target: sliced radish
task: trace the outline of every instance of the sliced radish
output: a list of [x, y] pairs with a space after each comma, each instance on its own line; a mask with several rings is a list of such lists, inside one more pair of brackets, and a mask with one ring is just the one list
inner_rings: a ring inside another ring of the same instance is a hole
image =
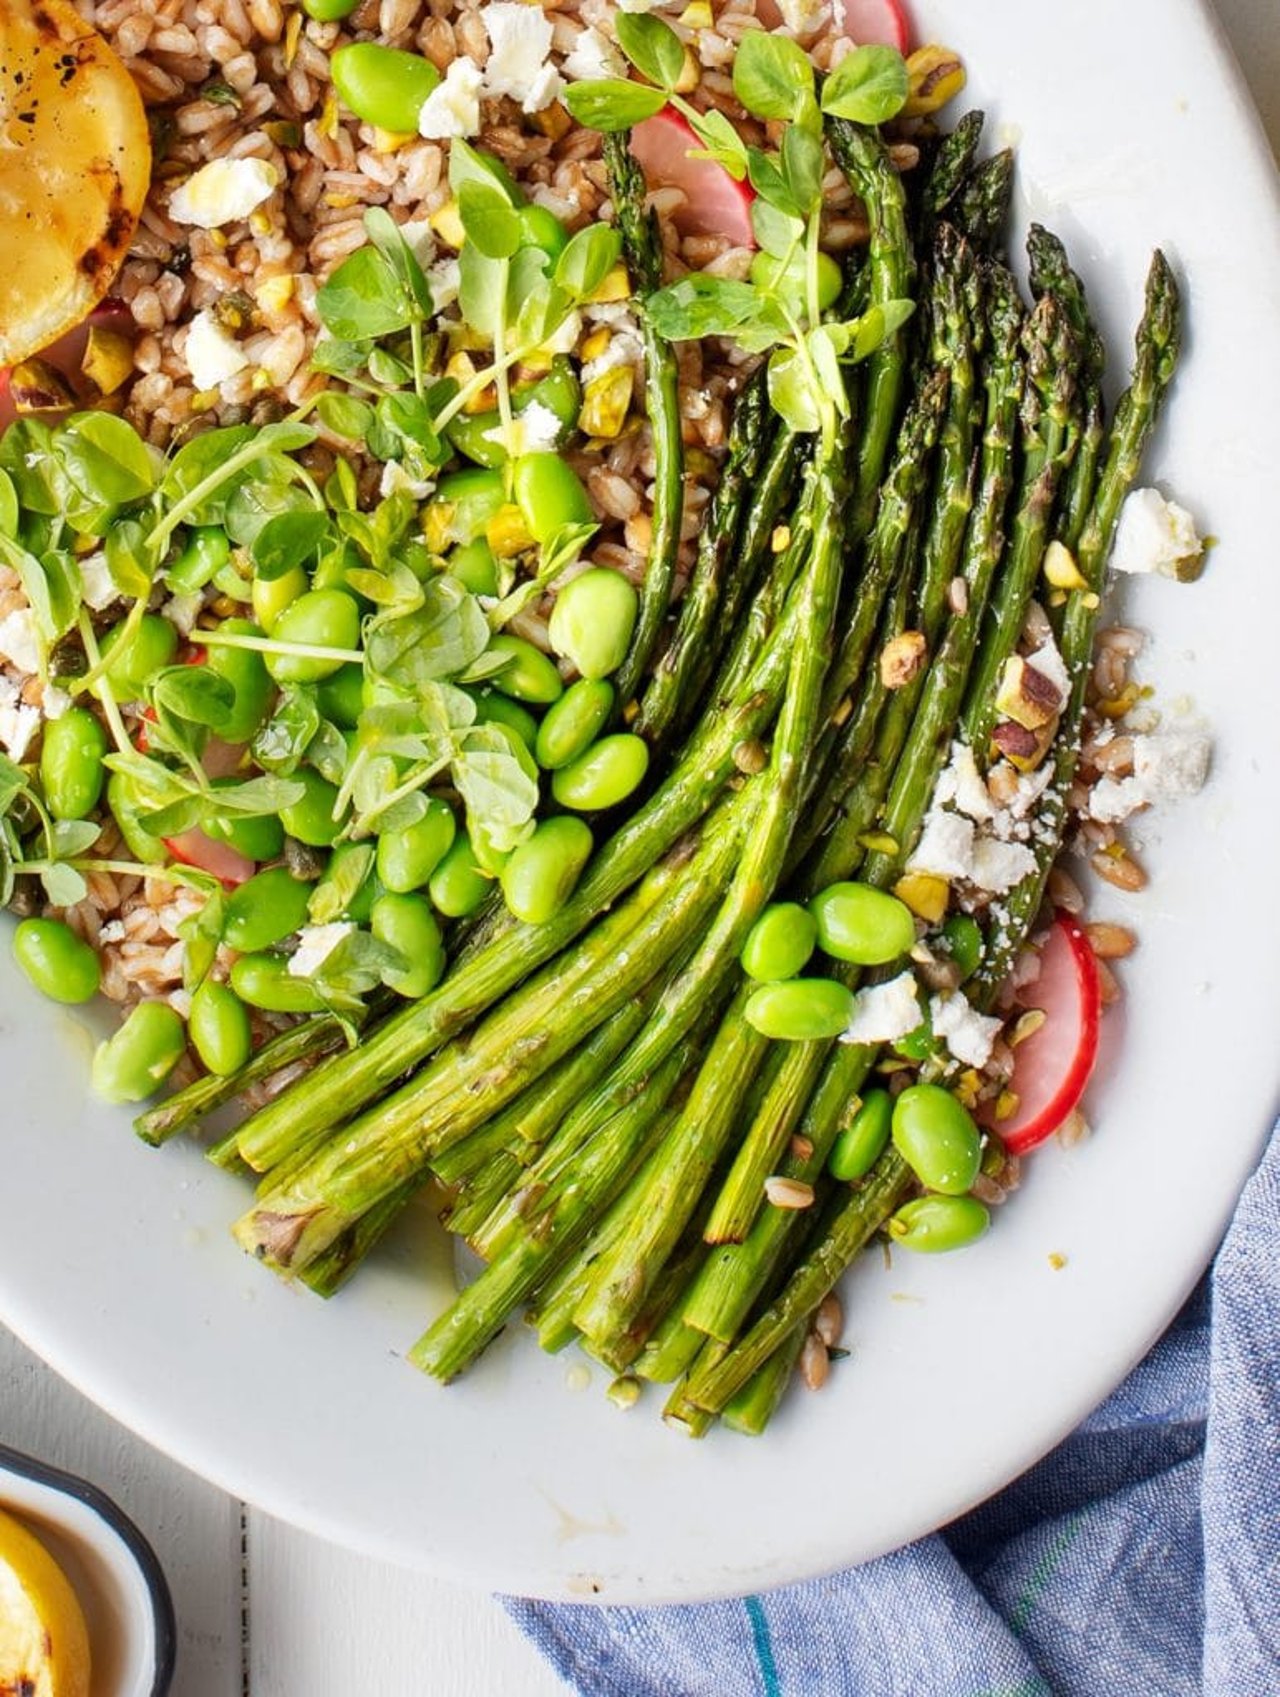
[[[903, 6], [896, 0], [832, 0], [838, 21], [843, 14], [842, 33], [856, 45], [885, 45], [906, 53], [909, 36], [909, 25]], [[757, 0], [756, 16], [767, 29], [775, 29], [786, 22], [777, 0]]]
[[690, 157], [690, 150], [702, 146], [687, 121], [671, 107], [667, 107], [634, 127], [631, 133], [631, 150], [641, 166], [650, 188], [669, 187], [679, 188], [686, 197], [685, 205], [671, 216], [681, 234], [714, 234], [726, 236], [735, 247], [755, 247], [750, 208], [756, 194], [747, 181], [739, 182], [713, 160]]
[[227, 887], [234, 888], [247, 881], [256, 871], [255, 862], [230, 846], [215, 840], [197, 827], [180, 834], [162, 839], [170, 855], [179, 863], [200, 869], [216, 877]]
[[1085, 933], [1073, 917], [1059, 911], [1042, 951], [1039, 978], [1023, 992], [1028, 1005], [1041, 1009], [1047, 1015], [1043, 1024], [1014, 1049], [1015, 1065], [1008, 1087], [1019, 1099], [1013, 1116], [995, 1127], [1010, 1153], [1021, 1155], [1038, 1146], [1064, 1123], [1081, 1099], [1097, 1057], [1101, 1008], [1101, 989], [1096, 960]]

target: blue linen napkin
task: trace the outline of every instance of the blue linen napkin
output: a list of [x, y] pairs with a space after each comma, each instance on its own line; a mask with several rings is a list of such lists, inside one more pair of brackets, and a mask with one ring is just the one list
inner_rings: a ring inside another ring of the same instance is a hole
[[742, 1600], [654, 1608], [603, 1608], [503, 1599], [510, 1614], [570, 1684], [592, 1697], [1280, 1697], [1280, 1132], [1247, 1187], [1212, 1270], [1157, 1346], [1116, 1392], [1053, 1453], [998, 1495], [937, 1535], [850, 1571]]

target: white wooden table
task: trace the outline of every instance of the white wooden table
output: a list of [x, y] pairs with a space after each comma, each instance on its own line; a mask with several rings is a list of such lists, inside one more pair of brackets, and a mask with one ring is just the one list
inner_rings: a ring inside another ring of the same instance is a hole
[[[0, 1327], [0, 1441], [92, 1479], [117, 1499], [155, 1545], [173, 1593], [180, 1637], [174, 1697], [345, 1697], [349, 1692], [395, 1697], [554, 1697], [567, 1689], [530, 1648], [491, 1598], [369, 1560], [318, 1540], [244, 1506], [150, 1449], [93, 1407]], [[1220, 12], [1262, 110], [1273, 143], [1280, 151], [1280, 7], [1277, 0], [1219, 0]]]

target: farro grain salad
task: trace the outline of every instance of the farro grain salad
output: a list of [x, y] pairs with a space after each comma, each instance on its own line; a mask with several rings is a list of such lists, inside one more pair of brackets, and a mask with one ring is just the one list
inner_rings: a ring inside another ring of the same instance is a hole
[[1160, 253], [1152, 261], [1126, 389], [1112, 410], [1084, 286], [1054, 235], [1031, 228], [1027, 287], [1008, 268], [1012, 154], [984, 150], [982, 113], [945, 117], [966, 76], [950, 48], [912, 45], [897, 0], [549, 0], [8, 0], [0, 17], [0, 425], [0, 858], [19, 965], [55, 1001], [114, 1000], [125, 1019], [94, 1057], [93, 1087], [120, 1103], [177, 1087], [136, 1122], [156, 1145], [237, 1100], [242, 1118], [208, 1153], [258, 1185], [234, 1233], [260, 1261], [332, 1294], [420, 1189], [435, 1183], [447, 1225], [488, 1263], [408, 1353], [417, 1367], [452, 1380], [522, 1307], [544, 1349], [577, 1341], [614, 1371], [617, 1402], [664, 1382], [673, 1425], [761, 1431], [795, 1370], [816, 1387], [839, 1352], [838, 1277], [874, 1236], [916, 1252], [957, 1249], [980, 1238], [1039, 1142], [1082, 1134], [1079, 1106], [1129, 930], [1084, 919], [1065, 855], [1127, 891], [1145, 882], [1122, 829], [1131, 813], [1201, 785], [1208, 739], [1157, 712], [1130, 672], [1141, 634], [1101, 623], [1108, 569], [1196, 577], [1204, 549], [1186, 512], [1136, 480], [1179, 351], [1179, 290]]

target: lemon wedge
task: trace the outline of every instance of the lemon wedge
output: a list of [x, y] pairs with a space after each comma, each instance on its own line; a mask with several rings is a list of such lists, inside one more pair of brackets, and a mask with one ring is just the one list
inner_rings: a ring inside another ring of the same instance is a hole
[[90, 1686], [90, 1654], [86, 1622], [71, 1584], [41, 1542], [19, 1522], [0, 1510], [0, 1692], [28, 1693], [32, 1697], [88, 1697]]
[[125, 66], [98, 33], [83, 22], [66, 0], [4, 0], [0, 7], [0, 284], [0, 364], [12, 364], [41, 349], [83, 319], [109, 287], [129, 247], [149, 186], [151, 165], [150, 139], [142, 100]]

